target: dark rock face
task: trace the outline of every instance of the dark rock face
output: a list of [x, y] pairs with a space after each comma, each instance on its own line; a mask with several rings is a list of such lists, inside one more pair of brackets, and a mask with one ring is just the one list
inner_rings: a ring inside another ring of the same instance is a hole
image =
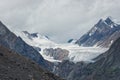
[[12, 50], [13, 50], [18, 53], [24, 56], [33, 60], [42, 66], [47, 68], [48, 66], [46, 62], [40, 54], [40, 53], [35, 50], [32, 46], [30, 46], [23, 41], [20, 37], [18, 37], [13, 33], [7, 29], [5, 25], [4, 26], [2, 22], [0, 22], [0, 45], [1, 45]]
[[78, 63], [71, 62], [68, 60], [64, 60], [63, 62], [58, 64], [59, 65], [56, 65], [55, 71], [53, 73], [60, 76], [61, 77], [67, 80], [82, 80], [81, 77], [84, 76], [80, 74], [84, 74], [82, 73], [87, 74], [89, 73], [89, 69], [85, 69], [85, 67], [89, 64], [84, 62], [80, 61], [82, 62], [76, 62]]
[[0, 47], [0, 79], [3, 80], [64, 80], [62, 79], [61, 79], [53, 74], [47, 71], [42, 69], [40, 65], [37, 64], [33, 61], [29, 59], [24, 57], [13, 51], [9, 50], [8, 49], [1, 46]]
[[114, 41], [116, 41], [120, 36], [120, 30], [118, 31], [117, 31], [110, 36], [103, 40], [98, 42], [97, 45], [97, 46], [104, 47], [110, 47]]
[[43, 54], [46, 54], [44, 55], [52, 57], [56, 60], [64, 60], [68, 58], [69, 52], [69, 51], [64, 49], [58, 48], [54, 49], [52, 48], [48, 48], [50, 49], [45, 49], [43, 50]]
[[54, 73], [55, 74], [56, 74], [63, 78], [67, 79], [68, 75], [69, 77], [70, 72], [72, 72], [73, 68], [74, 70], [75, 64], [75, 63], [68, 61], [70, 60], [65, 60], [61, 63], [60, 63], [57, 65], [56, 66]]
[[96, 62], [95, 63], [91, 63], [87, 65], [83, 65], [85, 66], [82, 68], [80, 68], [81, 66], [76, 67], [72, 72], [70, 78], [69, 76], [68, 80], [120, 80], [120, 75], [119, 77], [120, 73], [120, 38], [115, 41], [107, 52], [101, 55], [96, 58]]
[[[111, 41], [113, 41], [114, 42], [118, 37], [119, 39], [119, 35], [115, 35], [117, 36], [115, 37], [111, 35], [117, 34], [118, 31], [120, 31], [120, 25], [119, 25], [115, 23], [108, 17], [106, 20], [102, 20], [102, 19], [89, 31], [78, 40], [77, 40], [76, 44], [78, 44], [84, 46], [94, 46], [95, 45], [105, 47], [110, 47]], [[106, 43], [106, 41], [108, 41], [109, 40], [110, 40], [110, 41]], [[109, 38], [111, 37], [111, 40]]]

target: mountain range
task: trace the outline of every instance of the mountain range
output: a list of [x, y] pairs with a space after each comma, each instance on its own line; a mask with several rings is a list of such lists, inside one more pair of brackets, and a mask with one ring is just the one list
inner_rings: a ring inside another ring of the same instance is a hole
[[30, 33], [26, 31], [24, 31], [19, 35], [21, 36], [17, 36], [12, 32], [1, 22], [0, 23], [0, 79], [5, 80], [64, 80], [60, 78], [63, 78], [67, 80], [120, 80], [120, 57], [119, 59], [120, 53], [120, 38], [119, 34], [120, 30], [120, 25], [116, 23], [109, 17], [104, 20], [100, 19], [96, 25], [78, 40], [70, 39], [67, 44], [58, 44], [50, 40], [51, 39], [47, 36], [43, 36], [38, 33]]

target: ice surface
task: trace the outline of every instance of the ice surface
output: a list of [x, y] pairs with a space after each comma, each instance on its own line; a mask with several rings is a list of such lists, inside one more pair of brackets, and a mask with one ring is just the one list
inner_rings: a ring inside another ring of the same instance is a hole
[[44, 55], [43, 52], [44, 49], [47, 48], [55, 48], [53, 49], [57, 48], [61, 48], [64, 49], [69, 50], [69, 53], [70, 51], [68, 58], [69, 56], [69, 60], [75, 62], [84, 61], [93, 62], [93, 60], [91, 60], [107, 50], [106, 48], [94, 47], [81, 47], [77, 45], [73, 44], [65, 43], [67, 44], [58, 44], [50, 40], [45, 38], [46, 37], [38, 37], [40, 36], [31, 39], [27, 37], [23, 32], [21, 36], [23, 40], [30, 45], [33, 46], [41, 48], [41, 52], [40, 52], [41, 54], [44, 58], [45, 59], [51, 62], [62, 62], [58, 60], [54, 60], [52, 57]]

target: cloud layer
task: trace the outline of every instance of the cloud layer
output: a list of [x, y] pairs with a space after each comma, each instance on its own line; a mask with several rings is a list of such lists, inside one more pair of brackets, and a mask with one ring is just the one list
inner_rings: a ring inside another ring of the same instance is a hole
[[0, 18], [12, 31], [16, 32], [26, 30], [32, 32], [38, 32], [42, 34], [43, 35], [47, 35], [51, 37], [54, 40], [58, 42], [64, 42], [71, 38], [78, 38], [93, 26], [100, 18], [104, 18], [108, 16], [112, 16], [114, 18], [118, 20], [120, 20], [120, 15], [119, 17], [120, 11], [120, 1], [118, 0], [76, 0], [0, 0], [1, 1], [0, 6]]

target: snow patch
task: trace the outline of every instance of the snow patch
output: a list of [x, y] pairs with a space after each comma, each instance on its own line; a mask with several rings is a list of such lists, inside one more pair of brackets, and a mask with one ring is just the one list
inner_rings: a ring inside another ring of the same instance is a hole
[[112, 26], [111, 24], [111, 28], [114, 28], [113, 24]]

